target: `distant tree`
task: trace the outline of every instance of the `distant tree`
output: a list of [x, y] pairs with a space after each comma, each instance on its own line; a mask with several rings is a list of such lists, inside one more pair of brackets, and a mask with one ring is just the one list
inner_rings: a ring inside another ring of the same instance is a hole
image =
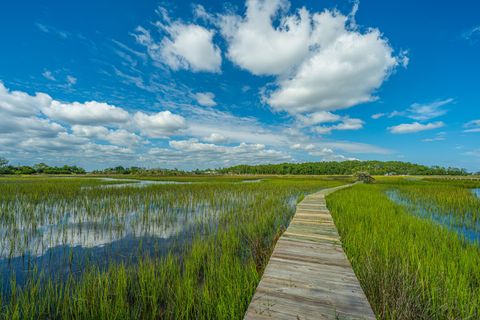
[[357, 181], [360, 181], [368, 184], [376, 182], [375, 181], [375, 179], [367, 172], [357, 172], [356, 175]]
[[33, 166], [34, 170], [38, 173], [43, 173], [48, 170], [49, 166], [44, 163], [38, 163]]
[[8, 165], [9, 161], [6, 159], [2, 157], [0, 157], [0, 167], [4, 167]]
[[35, 169], [29, 166], [20, 166], [15, 169], [15, 174], [28, 175], [36, 173]]

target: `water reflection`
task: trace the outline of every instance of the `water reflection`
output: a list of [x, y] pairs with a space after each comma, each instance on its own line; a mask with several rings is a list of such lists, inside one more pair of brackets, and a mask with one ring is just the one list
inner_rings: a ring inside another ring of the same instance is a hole
[[472, 189], [472, 191], [479, 199], [480, 197], [480, 188], [476, 188], [478, 189]]
[[[53, 278], [80, 274], [86, 266], [93, 265], [101, 269], [111, 264], [122, 263], [134, 263], [144, 256], [160, 257], [168, 252], [175, 253], [177, 249], [190, 241], [194, 237], [215, 234], [220, 223], [225, 224], [229, 217], [237, 212], [246, 212], [263, 199], [261, 191], [246, 191], [237, 187], [231, 189], [214, 187], [178, 186], [173, 185], [192, 183], [186, 182], [102, 178], [106, 182], [119, 182], [116, 186], [150, 186], [142, 189], [130, 188], [104, 188], [79, 186], [77, 190], [57, 196], [36, 197], [19, 192], [7, 200], [0, 202], [0, 290], [8, 289], [10, 279], [14, 278], [20, 284], [33, 275], [37, 275], [36, 270], [46, 277]], [[286, 197], [284, 204], [293, 211], [296, 197]], [[275, 224], [285, 223], [285, 215], [279, 214]], [[170, 186], [162, 186], [158, 184], [173, 184]], [[288, 210], [282, 210], [286, 215]]]
[[242, 180], [241, 183], [256, 183], [261, 182], [265, 179], [254, 179], [250, 180]]
[[184, 182], [164, 180], [147, 180], [131, 179], [109, 178], [97, 178], [100, 180], [105, 181], [124, 182], [126, 183], [122, 183], [110, 184], [103, 185], [100, 187], [107, 188], [112, 188], [133, 187], [144, 187], [152, 185], [156, 185], [177, 184], [190, 184], [193, 182]]
[[[407, 208], [407, 211], [419, 217], [429, 219], [457, 233], [461, 237], [470, 242], [474, 242], [480, 245], [480, 223], [473, 227], [469, 227], [465, 224], [459, 224], [458, 219], [454, 214], [446, 214], [440, 213], [440, 210], [429, 210], [422, 206], [413, 202], [402, 196], [399, 190], [388, 190], [386, 193], [390, 200]], [[476, 189], [478, 193], [480, 193], [480, 189]]]
[[22, 285], [32, 276], [45, 276], [61, 281], [69, 276], [79, 276], [86, 267], [93, 265], [102, 270], [108, 267], [108, 265], [120, 262], [127, 265], [137, 262], [139, 257], [153, 256], [157, 257], [166, 255], [169, 252], [174, 252], [176, 248], [180, 248], [181, 244], [186, 241], [187, 237], [179, 234], [173, 237], [163, 238], [144, 236], [137, 237], [130, 235], [115, 241], [107, 242], [99, 246], [86, 246], [82, 244], [74, 246], [58, 246], [47, 249], [43, 255], [36, 256], [26, 253], [24, 255], [9, 259], [0, 259], [0, 281], [3, 290], [8, 290], [10, 286], [10, 280], [15, 279], [16, 283]]
[[131, 212], [115, 221], [111, 219], [104, 219], [97, 217], [84, 217], [80, 220], [72, 215], [68, 213], [56, 224], [45, 224], [37, 226], [35, 230], [29, 230], [28, 228], [18, 229], [14, 231], [16, 233], [14, 237], [10, 235], [7, 227], [0, 227], [0, 237], [3, 241], [0, 250], [0, 260], [8, 258], [13, 258], [26, 255], [37, 257], [44, 255], [50, 249], [60, 246], [67, 246], [72, 247], [81, 246], [85, 248], [100, 247], [104, 245], [121, 239], [128, 236], [138, 236], [147, 235], [159, 238], [168, 238], [180, 232], [192, 222], [182, 217], [175, 221], [165, 225], [161, 224], [145, 223], [141, 221], [141, 216], [136, 212]]

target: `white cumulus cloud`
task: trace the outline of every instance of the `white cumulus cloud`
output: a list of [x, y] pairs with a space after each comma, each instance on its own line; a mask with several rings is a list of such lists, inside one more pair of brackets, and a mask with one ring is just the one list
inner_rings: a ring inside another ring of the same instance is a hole
[[185, 129], [187, 126], [185, 118], [179, 115], [174, 114], [169, 111], [163, 111], [151, 115], [140, 112], [135, 113], [134, 117], [134, 121], [136, 125], [144, 135], [153, 138], [163, 138], [178, 133], [181, 129]]
[[277, 150], [271, 149], [262, 144], [253, 144], [243, 143], [233, 146], [224, 146], [211, 143], [202, 143], [195, 139], [187, 140], [173, 140], [169, 142], [170, 147], [175, 151], [171, 151], [164, 149], [152, 149], [149, 153], [158, 157], [181, 156], [185, 162], [189, 160], [194, 163], [197, 161], [196, 166], [201, 165], [205, 166], [207, 164], [224, 165], [226, 166], [245, 163], [263, 163], [267, 162], [274, 163], [286, 161], [291, 161], [292, 159], [289, 155]]
[[53, 119], [64, 121], [73, 124], [84, 124], [88, 125], [105, 124], [113, 124], [124, 123], [128, 121], [130, 117], [128, 112], [121, 108], [105, 103], [94, 101], [90, 101], [83, 103], [78, 102], [68, 103], [64, 103], [54, 100], [50, 105], [42, 109], [43, 113]]
[[297, 14], [291, 15], [283, 15], [279, 20], [278, 26], [273, 27], [273, 20], [280, 12], [285, 13], [289, 6], [289, 2], [285, 0], [274, 0], [264, 1], [248, 0], [246, 4], [246, 12], [245, 17], [234, 15], [226, 15], [221, 18], [220, 26], [223, 36], [228, 40], [228, 57], [237, 65], [257, 75], [277, 75], [285, 73], [305, 58], [309, 51], [310, 31], [310, 19], [308, 11], [304, 9], [299, 10]]
[[215, 97], [215, 95], [213, 93], [209, 92], [197, 92], [199, 93], [195, 93], [194, 97], [198, 103], [199, 104], [202, 106], [212, 107], [217, 105], [217, 104], [214, 99]]
[[398, 65], [405, 64], [406, 58], [404, 54], [394, 56], [393, 50], [378, 29], [371, 28], [361, 33], [354, 20], [356, 9], [350, 15], [346, 16], [335, 10], [325, 10], [321, 12], [310, 12], [303, 7], [290, 15], [288, 10], [290, 3], [286, 0], [248, 0], [246, 4], [246, 12], [243, 17], [231, 14], [222, 16], [219, 24], [228, 44], [228, 56], [234, 63], [256, 75], [278, 75], [274, 87], [264, 93], [264, 100], [276, 110], [285, 111], [291, 114], [310, 113], [348, 108], [358, 104], [376, 100], [375, 92]]
[[21, 91], [11, 91], [5, 87], [3, 83], [0, 80], [0, 112], [15, 116], [30, 116], [35, 114], [41, 109], [51, 104], [52, 99], [49, 95], [42, 93], [37, 93], [33, 96]]
[[137, 27], [136, 32], [134, 35], [138, 43], [143, 45], [147, 48], [149, 56], [155, 61], [166, 65], [175, 70], [183, 69], [190, 70], [194, 72], [213, 72], [217, 73], [221, 71], [221, 66], [222, 60], [220, 47], [213, 43], [214, 31], [196, 24], [185, 24], [179, 21], [171, 21], [163, 9], [164, 21], [157, 21], [156, 25], [158, 29], [163, 35], [162, 39], [158, 41], [154, 39], [151, 32], [142, 27]]
[[415, 133], [417, 132], [431, 130], [443, 127], [446, 125], [443, 122], [439, 121], [436, 122], [433, 122], [424, 124], [417, 122], [406, 124], [402, 124], [394, 126], [388, 128], [391, 133], [396, 134], [400, 134]]
[[317, 112], [305, 115], [297, 115], [297, 118], [303, 125], [308, 126], [324, 123], [335, 122], [340, 120], [341, 118], [340, 116], [326, 111], [320, 111], [318, 112]]
[[228, 140], [224, 135], [217, 133], [213, 133], [203, 138], [204, 141], [212, 143], [224, 143], [228, 141]]
[[140, 143], [143, 140], [136, 134], [123, 129], [115, 130], [109, 129], [105, 127], [101, 126], [74, 125], [71, 129], [74, 135], [80, 137], [84, 137], [97, 140], [101, 140], [109, 142], [114, 145], [125, 146], [132, 146]]

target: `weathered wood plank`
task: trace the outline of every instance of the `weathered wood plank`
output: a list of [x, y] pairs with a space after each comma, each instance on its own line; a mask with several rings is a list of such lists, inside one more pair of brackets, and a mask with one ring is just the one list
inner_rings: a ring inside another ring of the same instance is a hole
[[305, 197], [303, 201], [297, 205], [297, 210], [289, 226], [277, 243], [253, 298], [245, 315], [245, 319], [376, 319], [353, 270], [342, 248], [340, 237], [325, 202], [325, 195], [347, 186], [337, 188], [327, 189]]

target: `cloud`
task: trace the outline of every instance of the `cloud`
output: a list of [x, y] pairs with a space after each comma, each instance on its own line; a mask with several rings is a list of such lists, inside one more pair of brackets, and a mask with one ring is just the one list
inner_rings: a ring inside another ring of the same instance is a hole
[[200, 20], [207, 23], [216, 24], [217, 20], [217, 18], [212, 14], [206, 11], [206, 10], [203, 5], [198, 4], [194, 4], [193, 7], [193, 12], [195, 19]]
[[381, 118], [387, 115], [384, 113], [375, 113], [377, 114], [373, 114], [371, 117], [371, 118], [376, 120]]
[[190, 139], [186, 140], [174, 140], [169, 142], [170, 148], [151, 148], [146, 155], [142, 156], [141, 161], [154, 162], [156, 166], [178, 167], [179, 164], [192, 168], [209, 168], [230, 166], [248, 163], [252, 164], [269, 163], [277, 163], [289, 161], [293, 161], [292, 157], [284, 152], [269, 148], [262, 144], [253, 144], [241, 143], [237, 145], [226, 146], [210, 143], [202, 143], [195, 139]]
[[214, 31], [195, 24], [185, 24], [179, 21], [171, 21], [166, 14], [165, 10], [162, 10], [163, 14], [163, 21], [156, 21], [157, 30], [164, 36], [160, 41], [156, 41], [148, 30], [142, 27], [137, 27], [134, 36], [139, 44], [146, 46], [149, 55], [154, 61], [168, 66], [173, 70], [178, 70], [183, 69], [195, 72], [210, 72], [219, 73], [221, 70], [221, 65], [222, 61], [220, 48], [213, 43]]
[[473, 27], [462, 35], [463, 38], [473, 44], [477, 43], [480, 39], [480, 24], [479, 26], [475, 26]]
[[346, 17], [337, 11], [309, 12], [305, 7], [292, 14], [287, 14], [290, 3], [286, 0], [260, 1], [248, 0], [245, 16], [229, 15], [221, 16], [219, 25], [228, 45], [228, 56], [234, 63], [256, 75], [278, 75], [275, 85], [264, 92], [263, 98], [273, 109], [293, 114], [326, 111], [348, 108], [358, 104], [375, 100], [374, 91], [379, 88], [397, 66], [405, 61], [405, 56], [395, 57], [388, 42], [377, 29], [369, 29], [364, 33], [360, 32], [353, 21], [355, 12]]
[[53, 119], [63, 121], [71, 124], [100, 125], [126, 123], [130, 118], [129, 113], [123, 109], [109, 104], [95, 101], [91, 101], [83, 103], [76, 102], [70, 103], [63, 103], [53, 100], [50, 105], [42, 109], [43, 113]]
[[128, 159], [135, 159], [132, 157], [135, 153], [134, 149], [112, 145], [105, 145], [89, 143], [82, 146], [81, 149], [85, 157], [94, 158], [98, 159], [99, 158], [105, 161], [105, 157], [111, 161], [117, 157], [123, 160]]
[[331, 147], [327, 147], [310, 143], [311, 144], [295, 144], [290, 147], [291, 149], [296, 150], [308, 151], [308, 154], [315, 157], [321, 157], [321, 161], [336, 161], [357, 160], [353, 157], [348, 157], [338, 153], [334, 151]]
[[[120, 48], [125, 52], [126, 52], [135, 56], [140, 59], [144, 62], [147, 60], [147, 55], [144, 53], [133, 49], [121, 42], [114, 39], [112, 39], [112, 42]], [[121, 54], [120, 53], [120, 57], [125, 58], [125, 56]], [[116, 51], [117, 55], [120, 51]]]
[[66, 79], [69, 86], [75, 85], [77, 82], [77, 78], [73, 77], [75, 76], [67, 75]]
[[[185, 119], [168, 111], [159, 112], [154, 114], [147, 114], [140, 112], [132, 114], [122, 108], [107, 104], [94, 101], [82, 103], [78, 102], [68, 103], [60, 102], [43, 93], [37, 93], [33, 96], [21, 91], [10, 91], [0, 81], [0, 140], [5, 148], [5, 151], [34, 153], [38, 152], [47, 153], [76, 150], [80, 155], [88, 143], [89, 150], [101, 150], [105, 147], [95, 147], [98, 141], [116, 146], [126, 147], [130, 149], [147, 143], [144, 138], [137, 134], [139, 132], [145, 136], [156, 138], [169, 136], [186, 127]], [[125, 150], [112, 147], [108, 150], [116, 150], [124, 154]], [[63, 125], [56, 122], [61, 121]]]
[[464, 132], [469, 133], [480, 132], [480, 119], [478, 120], [473, 120], [465, 124], [464, 127], [465, 128]]
[[35, 23], [35, 26], [41, 31], [48, 34], [53, 34], [63, 39], [65, 39], [69, 38], [70, 34], [68, 32], [61, 30], [57, 29], [57, 28], [40, 23]]
[[444, 132], [440, 132], [435, 135], [435, 136], [431, 138], [427, 138], [422, 140], [424, 142], [429, 142], [444, 141], [446, 138], [446, 133]]
[[448, 98], [450, 99], [439, 100], [424, 104], [420, 103], [413, 103], [406, 111], [401, 111], [395, 110], [389, 113], [378, 113], [371, 116], [372, 119], [379, 119], [383, 117], [391, 118], [398, 117], [407, 117], [419, 121], [423, 121], [432, 119], [447, 114], [448, 110], [441, 108], [444, 106], [453, 103], [455, 100], [452, 98]]
[[387, 115], [388, 118], [400, 117], [408, 115], [406, 111], [399, 111], [395, 110], [393, 111], [388, 114]]
[[254, 163], [279, 162], [292, 160], [292, 158], [288, 155], [276, 150], [266, 148], [266, 146], [262, 144], [253, 144], [241, 143], [235, 146], [224, 146], [208, 143], [202, 143], [195, 139], [188, 140], [170, 141], [169, 146], [176, 150], [187, 154], [192, 157], [212, 162], [220, 163], [224, 165], [231, 165], [243, 163]]
[[[257, 119], [245, 117], [237, 117], [229, 113], [221, 111], [217, 109], [206, 109], [197, 107], [192, 109], [189, 118], [189, 127], [184, 131], [185, 135], [189, 135], [208, 142], [219, 143], [224, 142], [209, 140], [213, 132], [224, 137], [230, 142], [256, 144], [258, 143], [278, 148], [287, 148], [295, 150], [306, 150], [299, 147], [313, 145], [317, 148], [331, 148], [353, 153], [387, 154], [391, 152], [386, 149], [372, 145], [347, 141], [328, 141], [324, 140], [318, 142], [319, 138], [313, 139], [309, 136], [304, 134], [300, 127], [276, 126], [271, 126], [260, 123]], [[348, 127], [359, 127], [358, 123], [361, 119], [350, 119], [347, 117], [342, 117], [346, 124], [337, 123], [339, 131]]]
[[45, 70], [42, 74], [43, 77], [47, 79], [52, 81], [56, 81], [56, 79], [52, 73], [51, 71], [47, 70]]
[[297, 144], [293, 144], [290, 148], [294, 150], [302, 150], [306, 151], [313, 150], [315, 147], [315, 145], [310, 143], [308, 144], [303, 144], [295, 143]]
[[25, 139], [32, 136], [47, 140], [56, 137], [61, 133], [67, 130], [59, 124], [54, 122], [49, 119], [42, 118], [40, 112], [41, 108], [50, 104], [52, 100], [48, 95], [36, 92], [35, 96], [28, 95], [27, 93], [18, 91], [9, 91], [0, 81], [0, 138], [3, 151], [7, 151], [9, 147], [15, 149]]
[[391, 133], [396, 134], [400, 134], [415, 133], [417, 132], [431, 130], [443, 127], [445, 124], [440, 121], [436, 121], [438, 122], [434, 122], [423, 124], [417, 122], [406, 124], [402, 124], [395, 126], [390, 127], [388, 128]]
[[95, 126], [75, 125], [71, 128], [74, 135], [80, 137], [85, 137], [90, 139], [101, 140], [109, 142], [115, 145], [124, 146], [131, 146], [136, 145], [142, 142], [142, 138], [133, 133], [123, 129], [117, 130], [112, 130], [102, 126]]
[[[304, 127], [315, 126], [311, 130], [319, 134], [329, 134], [335, 130], [358, 130], [363, 128], [364, 121], [360, 119], [350, 118], [347, 116], [340, 116], [327, 111], [321, 111], [303, 115], [299, 114], [295, 115], [297, 121], [298, 127]], [[314, 126], [320, 124], [324, 124], [327, 123], [337, 123], [333, 125]]]
[[155, 114], [150, 115], [140, 112], [135, 113], [134, 118], [134, 122], [143, 134], [149, 137], [154, 138], [164, 138], [176, 134], [178, 134], [180, 130], [187, 128], [187, 126], [185, 118], [179, 115], [174, 114], [169, 111], [163, 111]]
[[328, 134], [332, 132], [334, 130], [358, 130], [363, 128], [364, 122], [363, 120], [359, 119], [344, 117], [345, 118], [341, 118], [341, 122], [335, 125], [329, 126], [322, 126], [314, 127], [313, 129], [316, 133], [323, 134]]
[[[206, 108], [195, 105], [169, 105], [183, 114], [175, 114], [170, 111], [161, 111], [156, 113], [132, 112], [117, 106], [95, 101], [85, 102], [61, 102], [43, 93], [29, 94], [25, 92], [9, 90], [0, 82], [0, 142], [3, 154], [13, 161], [30, 164], [37, 162], [46, 162], [57, 165], [64, 163], [83, 165], [88, 168], [117, 165], [163, 166], [185, 168], [226, 166], [243, 163], [273, 163], [289, 161], [296, 161], [290, 154], [291, 150], [308, 161], [313, 156], [308, 152], [320, 152], [324, 149], [331, 149], [333, 154], [325, 153], [321, 158], [338, 159], [349, 157], [338, 154], [336, 150], [352, 153], [387, 153], [388, 150], [371, 145], [345, 141], [329, 141], [308, 136], [301, 126], [294, 127], [266, 124], [253, 117], [242, 117], [214, 108]], [[316, 125], [339, 119], [331, 124], [341, 130], [358, 127], [359, 120], [327, 113], [305, 114], [304, 125]], [[165, 141], [158, 141], [173, 136], [177, 137], [164, 148]]]
[[271, 127], [260, 122], [257, 119], [249, 117], [239, 117], [227, 112], [209, 108], [192, 107], [188, 110], [189, 116], [189, 126], [184, 133], [199, 139], [203, 139], [215, 133], [224, 137], [229, 141], [233, 142], [260, 143], [268, 145], [280, 145], [288, 142], [288, 138], [283, 135], [278, 133], [279, 128], [275, 127]]
[[462, 155], [472, 156], [473, 157], [480, 158], [480, 149], [476, 149], [472, 150], [462, 153]]
[[35, 26], [41, 31], [45, 33], [49, 33], [49, 31], [48, 27], [40, 23], [35, 23]]
[[[256, 75], [278, 75], [286, 73], [303, 60], [309, 54], [310, 30], [310, 19], [308, 11], [304, 9], [299, 10], [296, 15], [285, 15], [290, 3], [284, 0], [256, 1], [247, 0], [245, 17], [234, 15], [226, 15], [221, 17], [220, 26], [222, 33], [228, 43], [228, 50], [227, 54], [230, 60], [240, 67], [249, 71]], [[273, 26], [273, 20], [279, 13], [284, 14], [279, 20], [277, 28]]]
[[335, 141], [327, 142], [321, 142], [321, 146], [323, 147], [342, 150], [343, 151], [351, 153], [364, 154], [392, 154], [391, 150], [380, 147], [374, 145], [363, 143], [354, 142], [346, 141]]
[[208, 136], [203, 138], [204, 141], [212, 143], [223, 143], [228, 142], [228, 139], [224, 136], [221, 134], [215, 133], [213, 133]]
[[52, 99], [49, 95], [42, 93], [36, 93], [34, 97], [24, 92], [18, 91], [9, 91], [0, 80], [0, 113], [7, 114], [13, 116], [21, 117], [30, 116], [36, 114], [39, 110], [51, 105]]
[[217, 104], [214, 100], [215, 96], [213, 93], [209, 92], [199, 92], [194, 94], [194, 97], [198, 103], [199, 104], [203, 106], [212, 107], [217, 105]]
[[[147, 137], [165, 137], [178, 131], [176, 129], [185, 127], [185, 119], [168, 111], [159, 112], [154, 114], [147, 114], [140, 112], [133, 114], [120, 107], [94, 101], [82, 103], [78, 102], [68, 103], [58, 101], [43, 93], [38, 93], [31, 95], [25, 92], [9, 90], [0, 81], [0, 143], [4, 154], [13, 155], [13, 159], [22, 163], [33, 163], [33, 161], [48, 161], [53, 164], [70, 163], [92, 167], [92, 163], [110, 165], [114, 163], [125, 163], [125, 161], [136, 161], [138, 157], [137, 152], [143, 152], [149, 142], [143, 138]], [[62, 124], [53, 121], [58, 119]], [[88, 157], [88, 161], [83, 160]]]
[[5, 115], [0, 112], [0, 134], [12, 135], [19, 134], [33, 135], [38, 137], [49, 138], [57, 136], [57, 134], [65, 130], [66, 129], [59, 124], [46, 119], [43, 119], [35, 116], [27, 117], [9, 117]]
[[451, 103], [455, 100], [451, 98], [449, 99], [435, 101], [431, 103], [427, 104], [422, 104], [416, 103], [412, 104], [408, 110], [409, 114], [408, 117], [412, 119], [421, 121], [428, 120], [447, 114], [447, 110], [441, 108], [441, 107]]
[[341, 161], [354, 160], [358, 160], [357, 158], [351, 157], [347, 157], [343, 155], [335, 153], [332, 149], [328, 148], [323, 148], [320, 150], [311, 152], [308, 154], [314, 155], [312, 156], [322, 157], [321, 161]]
[[321, 111], [317, 112], [305, 115], [297, 115], [297, 120], [299, 120], [303, 125], [308, 126], [324, 123], [335, 122], [339, 121], [341, 118], [340, 116], [326, 111]]
[[360, 119], [348, 118], [344, 118], [341, 123], [335, 126], [334, 127], [335, 130], [358, 130], [363, 128], [364, 121], [363, 121]]
[[[371, 93], [378, 89], [398, 63], [392, 55], [392, 50], [381, 36], [379, 30], [371, 30], [366, 35], [344, 29], [335, 37], [325, 44], [321, 44], [315, 53], [301, 64], [294, 76], [278, 81], [279, 88], [266, 96], [266, 101], [275, 109], [295, 113], [318, 111], [325, 111], [348, 108], [358, 104], [377, 100]], [[345, 21], [339, 14], [335, 15], [326, 12], [321, 14], [330, 17], [326, 19], [341, 19]], [[318, 22], [318, 28], [330, 27], [324, 22]], [[321, 21], [325, 18], [316, 18]]]

